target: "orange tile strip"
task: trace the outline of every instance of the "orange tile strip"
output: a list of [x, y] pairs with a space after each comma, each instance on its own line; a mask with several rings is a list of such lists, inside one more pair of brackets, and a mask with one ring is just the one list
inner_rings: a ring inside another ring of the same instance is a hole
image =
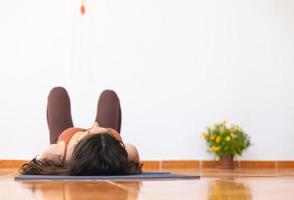
[[[143, 166], [143, 170], [162, 170], [170, 168], [217, 168], [218, 166], [218, 161], [212, 160], [168, 160], [158, 161], [153, 160], [149, 161], [142, 161]], [[279, 169], [294, 168], [294, 160], [284, 161], [268, 161], [251, 160], [247, 161], [235, 161], [235, 168], [244, 169], [252, 169], [256, 168], [273, 169]], [[28, 161], [25, 160], [0, 160], [0, 168], [20, 168], [20, 166], [26, 162]]]
[[166, 161], [161, 161], [162, 163], [162, 168], [199, 168], [200, 166], [200, 162], [195, 160], [181, 160], [183, 161], [179, 160], [172, 161], [164, 160]]
[[294, 168], [294, 161], [277, 161], [277, 166], [279, 169], [288, 168]]
[[0, 160], [0, 168], [20, 168], [23, 164], [27, 162], [26, 160]]
[[[152, 169], [162, 170], [170, 168], [218, 168], [218, 161], [212, 160], [177, 160], [169, 161], [163, 160], [165, 161], [141, 161], [144, 165], [143, 169], [148, 169], [150, 170], [149, 166], [152, 166]], [[255, 168], [264, 169], [277, 169], [294, 168], [294, 160], [286, 161], [267, 161], [251, 160], [249, 161], [234, 161], [235, 169], [257, 169]], [[145, 162], [147, 162], [147, 164], [145, 167]]]
[[[243, 169], [250, 168], [255, 168], [272, 169], [277, 168], [277, 164], [276, 166], [277, 161], [239, 161], [239, 168]], [[293, 162], [294, 164], [294, 161]]]

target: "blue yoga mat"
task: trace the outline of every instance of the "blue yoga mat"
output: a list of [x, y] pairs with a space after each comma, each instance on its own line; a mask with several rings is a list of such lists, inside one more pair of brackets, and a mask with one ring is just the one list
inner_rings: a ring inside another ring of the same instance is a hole
[[17, 176], [16, 175], [15, 180], [66, 180], [71, 179], [69, 180], [78, 179], [88, 179], [103, 180], [107, 180], [120, 179], [118, 180], [125, 179], [199, 179], [200, 177], [201, 176], [187, 175], [178, 174], [174, 174], [167, 172], [143, 172], [143, 173], [136, 175], [128, 175], [108, 176], [71, 176], [51, 175], [23, 175]]

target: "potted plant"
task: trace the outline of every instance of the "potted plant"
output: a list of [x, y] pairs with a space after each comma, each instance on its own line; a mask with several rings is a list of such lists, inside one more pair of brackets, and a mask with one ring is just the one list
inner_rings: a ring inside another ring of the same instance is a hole
[[251, 145], [250, 138], [244, 131], [244, 130], [237, 125], [228, 125], [227, 120], [221, 123], [217, 123], [212, 126], [206, 128], [206, 130], [202, 133], [202, 137], [206, 142], [208, 146], [210, 152], [216, 155], [219, 159], [219, 163], [221, 168], [226, 169], [234, 169], [234, 164], [233, 160], [235, 156], [242, 155], [243, 151]]

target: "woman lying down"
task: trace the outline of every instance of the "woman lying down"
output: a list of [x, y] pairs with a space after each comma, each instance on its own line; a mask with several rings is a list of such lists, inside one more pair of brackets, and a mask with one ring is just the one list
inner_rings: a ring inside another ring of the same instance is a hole
[[50, 135], [50, 145], [45, 149], [40, 158], [35, 158], [21, 167], [20, 174], [41, 175], [71, 175], [75, 176], [88, 175], [120, 175], [137, 174], [141, 173], [141, 166], [139, 162], [139, 155], [136, 147], [130, 144], [124, 144], [119, 133], [121, 125], [121, 110], [119, 100], [115, 92], [110, 90], [103, 91], [99, 98], [96, 119], [94, 124], [90, 129], [85, 129], [73, 127], [70, 106], [70, 99], [65, 89], [61, 87], [57, 87], [52, 89], [48, 97], [47, 114], [47, 118]]

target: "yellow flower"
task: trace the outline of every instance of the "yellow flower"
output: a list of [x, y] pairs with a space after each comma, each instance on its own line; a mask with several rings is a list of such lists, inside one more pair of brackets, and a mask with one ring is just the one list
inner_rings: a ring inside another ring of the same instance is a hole
[[214, 147], [213, 145], [210, 149], [213, 153], [214, 151]]
[[215, 136], [211, 134], [210, 136], [210, 140], [214, 140], [215, 138]]
[[211, 149], [212, 152], [216, 152], [220, 150], [220, 147], [214, 146], [212, 146]]
[[220, 135], [219, 137], [218, 135], [216, 138], [216, 143], [219, 143], [221, 139]]
[[229, 136], [228, 136], [224, 139], [228, 142], [231, 141], [231, 137]]
[[221, 129], [221, 132], [225, 132], [225, 128], [223, 126]]
[[203, 132], [201, 136], [203, 139], [207, 139], [208, 135], [207, 132]]

